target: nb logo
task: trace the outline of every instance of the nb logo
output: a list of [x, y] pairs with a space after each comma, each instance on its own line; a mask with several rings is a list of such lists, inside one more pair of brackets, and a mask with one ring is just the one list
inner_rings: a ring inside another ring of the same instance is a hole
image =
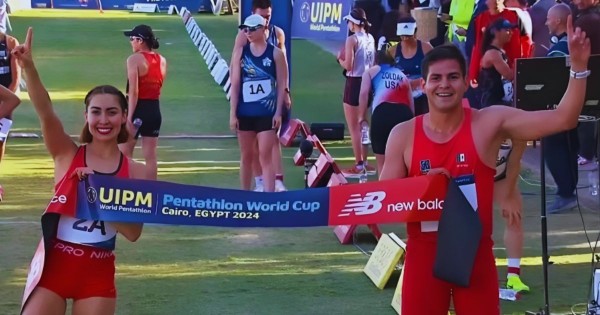
[[361, 197], [361, 194], [352, 194], [348, 200], [346, 204], [339, 215], [339, 217], [343, 217], [348, 216], [352, 213], [356, 215], [368, 215], [373, 214], [379, 211], [382, 207], [382, 200], [386, 197], [386, 193], [382, 191], [378, 191], [376, 192], [371, 192], [367, 193], [364, 197]]

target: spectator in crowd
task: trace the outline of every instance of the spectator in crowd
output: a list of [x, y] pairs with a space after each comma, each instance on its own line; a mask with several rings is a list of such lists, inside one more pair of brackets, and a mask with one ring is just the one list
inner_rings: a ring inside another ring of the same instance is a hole
[[[576, 12], [574, 22], [575, 26], [579, 27], [586, 32], [591, 44], [592, 54], [600, 54], [600, 0], [573, 0], [571, 4], [573, 12]], [[581, 165], [589, 163], [594, 160], [597, 154], [597, 142], [593, 131], [580, 128], [579, 133], [579, 139], [580, 143], [579, 152], [579, 164]]]
[[547, 55], [550, 44], [551, 46], [550, 39], [551, 36], [546, 25], [548, 10], [556, 4], [556, 0], [539, 0], [532, 5], [528, 11], [532, 21], [532, 39], [534, 43], [534, 48], [533, 57], [543, 57]]
[[465, 44], [465, 50], [467, 57], [467, 63], [471, 58], [471, 56], [475, 42], [477, 32], [475, 30], [475, 24], [476, 18], [484, 12], [488, 11], [487, 0], [477, 0], [476, 2], [475, 9], [472, 15], [467, 31], [466, 39]]
[[600, 0], [573, 0], [573, 4], [577, 7], [578, 12], [574, 21], [576, 27], [579, 27], [586, 32], [591, 44], [592, 54], [600, 54]]
[[[577, 128], [567, 131], [548, 136], [542, 139], [542, 149], [544, 152], [546, 165], [550, 172], [557, 186], [556, 198], [553, 203], [547, 210], [548, 214], [558, 213], [565, 210], [571, 209], [577, 205], [577, 201], [575, 193], [578, 180], [578, 166], [577, 153], [579, 144]], [[546, 24], [549, 32], [553, 37], [553, 44], [549, 49], [547, 56], [552, 57], [563, 57], [568, 56], [567, 25], [567, 19], [571, 12], [569, 6], [565, 4], [557, 4], [548, 10]]]
[[396, 34], [397, 30], [397, 25], [400, 18], [402, 14], [397, 10], [393, 10], [388, 12], [384, 15], [382, 23], [382, 27], [379, 33], [379, 38], [377, 46], [377, 50], [387, 50], [399, 43], [400, 37]]
[[[521, 57], [531, 57], [533, 54], [533, 46], [532, 37], [533, 31], [532, 20], [530, 15], [528, 11], [528, 4], [527, 0], [505, 0], [505, 4], [507, 9], [515, 11], [519, 17], [518, 21], [522, 31], [521, 34], [522, 36], [522, 40], [520, 40], [521, 46]], [[523, 41], [523, 37], [527, 38]]]
[[[489, 9], [482, 13], [475, 18], [475, 39], [470, 62], [469, 73], [469, 78], [472, 82], [472, 85], [477, 85], [476, 81], [480, 67], [479, 66], [482, 54], [483, 35], [486, 29], [496, 20], [501, 18], [506, 20], [512, 24], [519, 25], [519, 28], [514, 30], [510, 42], [506, 43], [503, 48], [507, 56], [509, 66], [514, 69], [514, 63], [517, 58], [525, 58], [529, 57], [531, 44], [530, 38], [523, 26], [517, 14], [514, 10], [506, 10], [502, 0], [485, 0]], [[521, 43], [525, 41], [529, 43]]]
[[447, 34], [448, 40], [458, 47], [466, 58], [467, 56], [465, 49], [467, 32], [474, 10], [475, 4], [475, 0], [453, 0], [451, 2], [449, 14], [451, 18], [449, 25]]
[[391, 55], [394, 56], [396, 64], [411, 81], [411, 86], [413, 93], [415, 111], [415, 115], [419, 115], [428, 112], [427, 98], [422, 89], [422, 81], [421, 64], [426, 54], [434, 48], [430, 44], [417, 39], [417, 25], [415, 19], [411, 17], [404, 17], [399, 20], [397, 32], [401, 39], [400, 43], [390, 50]]

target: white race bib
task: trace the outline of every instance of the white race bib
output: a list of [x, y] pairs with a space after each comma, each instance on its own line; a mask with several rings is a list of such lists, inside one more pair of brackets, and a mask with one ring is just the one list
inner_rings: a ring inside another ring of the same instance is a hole
[[5, 141], [8, 136], [8, 134], [12, 125], [12, 120], [5, 118], [1, 118], [0, 121], [0, 141]]
[[253, 102], [258, 101], [265, 98], [271, 94], [272, 90], [271, 82], [270, 78], [265, 80], [257, 80], [247, 81], [243, 83], [242, 90], [243, 102]]
[[77, 244], [92, 245], [108, 241], [116, 237], [117, 231], [110, 223], [97, 220], [87, 220], [79, 219], [63, 215], [61, 215], [58, 226], [57, 238], [64, 241]]
[[502, 99], [504, 102], [511, 103], [513, 99], [514, 93], [513, 85], [511, 81], [506, 80], [502, 79], [504, 94]]
[[[454, 179], [459, 186], [461, 191], [468, 201], [474, 210], [476, 212], [478, 207], [476, 187], [474, 177], [473, 175], [464, 175], [466, 176], [461, 176]], [[438, 231], [439, 221], [422, 221], [421, 224], [421, 232], [434, 232]]]

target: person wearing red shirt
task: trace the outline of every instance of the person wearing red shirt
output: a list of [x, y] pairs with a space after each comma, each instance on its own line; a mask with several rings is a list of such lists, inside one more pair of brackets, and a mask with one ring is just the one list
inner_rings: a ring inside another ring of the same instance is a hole
[[[144, 25], [139, 25], [123, 34], [129, 38], [133, 52], [127, 59], [127, 74], [128, 120], [128, 128], [133, 138], [126, 143], [120, 145], [122, 152], [132, 158], [137, 138], [142, 135], [142, 151], [148, 173], [148, 178], [157, 179], [157, 150], [158, 138], [162, 121], [159, 100], [167, 69], [167, 62], [165, 58], [153, 50], [159, 49], [159, 43], [150, 26]], [[137, 119], [141, 120], [141, 126], [134, 127], [133, 122]]]
[[[583, 105], [587, 79], [590, 73], [587, 69], [590, 53], [590, 42], [579, 28], [574, 31], [569, 20], [569, 46], [571, 54], [571, 77], [566, 91], [557, 109], [541, 111], [525, 111], [507, 106], [493, 106], [480, 110], [463, 107], [462, 102], [468, 84], [465, 59], [457, 47], [450, 45], [437, 46], [423, 60], [423, 88], [428, 98], [430, 112], [398, 125], [392, 130], [386, 148], [386, 159], [380, 178], [385, 180], [442, 173], [453, 178], [469, 176], [472, 194], [465, 195], [476, 212], [480, 222], [482, 233], [478, 243], [469, 283], [464, 287], [437, 278], [434, 273], [438, 239], [437, 222], [411, 222], [407, 224], [408, 240], [403, 276], [401, 311], [404, 315], [426, 314], [431, 315], [447, 315], [451, 298], [456, 312], [461, 315], [500, 314], [498, 279], [493, 250], [492, 230], [493, 226], [493, 190], [496, 160], [501, 143], [506, 139], [534, 139], [572, 128], [576, 125]], [[446, 230], [446, 237], [452, 236], [453, 231]], [[470, 228], [464, 225], [459, 228]]]
[[528, 58], [531, 54], [532, 47], [530, 35], [525, 30], [522, 22], [517, 13], [513, 10], [509, 10], [505, 8], [503, 2], [498, 0], [485, 0], [489, 10], [482, 13], [475, 18], [474, 29], [475, 27], [475, 39], [470, 61], [468, 79], [475, 83], [479, 75], [480, 63], [482, 52], [483, 36], [486, 28], [490, 26], [495, 21], [500, 18], [505, 19], [512, 24], [521, 26], [514, 30], [513, 36], [509, 42], [502, 47], [507, 56], [509, 66], [514, 70], [514, 63], [517, 58]]

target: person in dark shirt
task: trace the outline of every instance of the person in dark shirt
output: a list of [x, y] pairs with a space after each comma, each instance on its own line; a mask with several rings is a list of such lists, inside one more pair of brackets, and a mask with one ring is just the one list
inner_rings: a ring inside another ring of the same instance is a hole
[[585, 32], [591, 43], [591, 54], [600, 54], [600, 0], [574, 0], [573, 5], [577, 7], [578, 12], [576, 15], [574, 23], [576, 27], [580, 27]]
[[[577, 201], [575, 193], [578, 177], [577, 153], [579, 145], [577, 127], [568, 131], [562, 132], [546, 137], [542, 139], [542, 149], [546, 158], [545, 163], [555, 181], [557, 188], [557, 195], [553, 203], [546, 211], [550, 214], [556, 213], [573, 208], [577, 205]], [[550, 33], [553, 37], [553, 45], [548, 49], [547, 57], [564, 57], [569, 55], [567, 36], [567, 18], [571, 13], [569, 6], [565, 4], [557, 4], [548, 11], [546, 24]]]

